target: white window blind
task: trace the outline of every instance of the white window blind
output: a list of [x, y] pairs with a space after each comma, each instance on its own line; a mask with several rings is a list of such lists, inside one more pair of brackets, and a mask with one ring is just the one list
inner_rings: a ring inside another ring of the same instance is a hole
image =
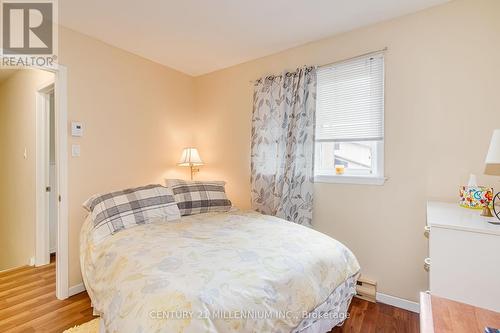
[[351, 141], [371, 141], [384, 140], [384, 61], [383, 54], [379, 53], [319, 68], [317, 72], [317, 84], [316, 141], [320, 142]]

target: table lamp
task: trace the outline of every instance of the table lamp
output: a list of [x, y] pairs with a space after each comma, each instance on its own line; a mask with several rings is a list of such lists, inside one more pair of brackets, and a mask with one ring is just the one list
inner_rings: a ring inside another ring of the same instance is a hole
[[186, 166], [190, 167], [190, 171], [191, 179], [193, 181], [194, 173], [199, 172], [199, 168], [198, 166], [204, 165], [203, 161], [201, 159], [197, 149], [192, 147], [188, 147], [183, 150], [181, 157], [179, 161], [178, 166]]
[[[488, 152], [485, 162], [486, 165], [485, 170], [485, 174], [490, 175], [500, 176], [500, 129], [495, 129], [493, 133]], [[494, 216], [499, 220], [493, 221], [489, 221], [489, 223], [496, 224], [500, 224], [500, 209], [497, 210], [497, 205], [500, 205], [500, 192], [494, 196], [493, 201], [493, 206]]]

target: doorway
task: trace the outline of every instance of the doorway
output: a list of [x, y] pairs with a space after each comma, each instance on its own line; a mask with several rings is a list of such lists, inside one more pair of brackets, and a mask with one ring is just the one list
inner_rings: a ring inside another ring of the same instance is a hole
[[37, 187], [39, 191], [36, 236], [36, 249], [35, 266], [42, 266], [51, 263], [51, 255], [55, 255], [57, 251], [57, 235], [58, 213], [56, 148], [56, 142], [55, 84], [54, 80], [50, 80], [41, 84], [37, 92]]
[[38, 108], [38, 95], [41, 85], [54, 87], [55, 78], [53, 73], [37, 69], [0, 69], [0, 218], [0, 242], [2, 251], [0, 257], [0, 270], [5, 271], [28, 265], [32, 266], [36, 264], [36, 247], [38, 211], [37, 185], [40, 181], [38, 167], [41, 156], [39, 134], [50, 131], [50, 123], [45, 125], [39, 121]]
[[37, 186], [36, 253], [36, 265], [41, 265], [51, 262], [50, 253], [56, 253], [56, 295], [58, 299], [65, 299], [69, 297], [68, 246], [68, 204], [67, 165], [68, 161], [67, 152], [67, 89], [66, 68], [60, 64], [54, 67], [40, 68], [54, 74], [54, 80], [41, 85], [37, 92], [37, 134], [38, 140], [37, 153]]
[[[0, 145], [0, 239], [0, 271], [9, 271], [21, 266], [41, 266], [51, 262], [50, 254], [56, 252], [56, 295], [58, 299], [65, 299], [69, 296], [68, 273], [68, 234], [67, 173], [67, 95], [66, 68], [60, 65], [45, 68], [0, 68]], [[37, 81], [29, 79], [37, 73]], [[7, 84], [8, 79], [13, 82]]]

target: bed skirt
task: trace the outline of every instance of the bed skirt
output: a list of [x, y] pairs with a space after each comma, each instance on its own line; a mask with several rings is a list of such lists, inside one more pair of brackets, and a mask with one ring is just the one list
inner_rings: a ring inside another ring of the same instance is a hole
[[359, 274], [356, 274], [348, 279], [334, 290], [325, 301], [313, 310], [291, 333], [323, 333], [328, 332], [337, 326], [341, 326], [348, 317], [348, 310], [350, 303], [356, 292], [356, 283]]

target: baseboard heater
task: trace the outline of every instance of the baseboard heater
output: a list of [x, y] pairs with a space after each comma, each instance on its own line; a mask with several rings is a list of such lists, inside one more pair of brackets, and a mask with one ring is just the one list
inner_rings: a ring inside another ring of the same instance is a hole
[[356, 297], [357, 297], [364, 300], [376, 303], [376, 295], [377, 285], [376, 281], [371, 280], [363, 277], [360, 277], [357, 282], [356, 290], [357, 294]]

